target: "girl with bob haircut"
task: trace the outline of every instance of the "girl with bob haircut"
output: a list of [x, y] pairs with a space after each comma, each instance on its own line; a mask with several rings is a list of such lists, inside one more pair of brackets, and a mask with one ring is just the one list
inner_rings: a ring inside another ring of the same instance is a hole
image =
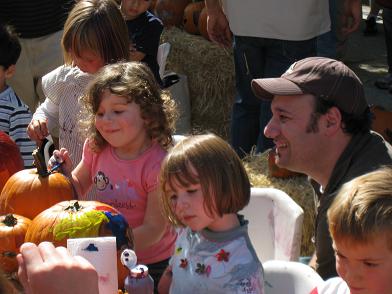
[[158, 282], [174, 249], [176, 234], [169, 226], [160, 208], [159, 176], [161, 163], [167, 153], [166, 149], [171, 145], [176, 115], [175, 105], [169, 94], [161, 89], [150, 70], [145, 64], [137, 62], [121, 62], [114, 64], [103, 66], [89, 86], [85, 98], [83, 99], [86, 131], [89, 135], [84, 144], [82, 161], [72, 170], [73, 165], [67, 149], [55, 150], [50, 165], [58, 161], [63, 162], [62, 167], [63, 173], [71, 178], [71, 182], [79, 195], [84, 195], [93, 186], [96, 190], [98, 201], [111, 205], [120, 211], [132, 229], [128, 235], [133, 232], [135, 249], [139, 263], [148, 265], [150, 275]]
[[263, 293], [263, 270], [248, 236], [247, 229], [247, 221], [237, 213], [248, 204], [250, 196], [250, 182], [241, 161], [229, 144], [222, 139], [212, 134], [187, 137], [175, 145], [169, 152], [161, 167], [161, 176], [162, 200], [165, 213], [169, 221], [173, 224], [181, 227], [176, 243], [176, 249], [162, 278], [159, 287], [160, 293]]
[[391, 277], [392, 267], [392, 167], [383, 167], [377, 170], [358, 177], [343, 185], [327, 213], [330, 233], [332, 238], [336, 257], [336, 268], [340, 277], [332, 278], [313, 290], [312, 294], [325, 294], [329, 293], [350, 294], [354, 293], [379, 294], [392, 294], [392, 281]]
[[27, 129], [30, 138], [38, 142], [50, 134], [54, 137], [59, 137], [59, 146], [68, 149], [74, 162], [79, 162], [82, 157], [83, 142], [85, 136], [78, 127], [81, 98], [84, 94], [88, 84], [93, 78], [97, 71], [105, 65], [129, 59], [129, 44], [127, 28], [125, 22], [118, 6], [113, 0], [79, 0], [69, 14], [64, 26], [64, 32], [61, 40], [65, 64], [61, 66], [44, 76], [42, 80], [42, 86], [46, 99], [37, 109]]

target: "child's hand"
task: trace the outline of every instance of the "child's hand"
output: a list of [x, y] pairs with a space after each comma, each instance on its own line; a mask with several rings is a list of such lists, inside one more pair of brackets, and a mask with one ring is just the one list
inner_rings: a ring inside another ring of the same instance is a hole
[[64, 148], [59, 149], [61, 150], [54, 150], [53, 154], [49, 160], [47, 166], [48, 164], [48, 170], [52, 170], [51, 169], [59, 164], [61, 164], [61, 168], [60, 169], [63, 174], [67, 176], [71, 176], [72, 168], [73, 164], [68, 152], [68, 150]]
[[170, 265], [165, 269], [165, 270], [159, 282], [158, 287], [158, 293], [161, 294], [165, 294], [169, 293], [171, 283], [172, 279], [172, 269]]
[[27, 133], [31, 140], [38, 142], [42, 140], [47, 136], [49, 135], [47, 124], [47, 120], [41, 120], [43, 119], [35, 120], [33, 119], [30, 123], [27, 128]]

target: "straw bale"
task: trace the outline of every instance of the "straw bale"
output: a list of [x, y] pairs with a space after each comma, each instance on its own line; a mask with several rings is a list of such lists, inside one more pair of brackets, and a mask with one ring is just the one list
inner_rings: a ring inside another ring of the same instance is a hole
[[233, 59], [233, 53], [231, 49], [224, 49], [207, 40], [200, 36], [190, 34], [176, 27], [164, 29], [160, 42], [170, 42], [171, 48], [167, 61], [166, 69], [187, 75], [191, 104], [192, 128], [195, 130], [210, 131], [215, 133], [227, 139], [227, 137], [231, 106], [234, 98], [235, 88], [235, 79]]
[[314, 246], [311, 240], [314, 234], [315, 212], [315, 206], [313, 194], [313, 190], [306, 177], [307, 176], [297, 176], [284, 179], [269, 177], [268, 172], [268, 150], [263, 153], [258, 155], [252, 154], [245, 158], [244, 159], [244, 164], [249, 176], [252, 186], [257, 187], [273, 187], [281, 190], [287, 193], [295, 202], [301, 206], [304, 211], [304, 221], [302, 230], [301, 253], [302, 256], [308, 256], [313, 254], [314, 250]]

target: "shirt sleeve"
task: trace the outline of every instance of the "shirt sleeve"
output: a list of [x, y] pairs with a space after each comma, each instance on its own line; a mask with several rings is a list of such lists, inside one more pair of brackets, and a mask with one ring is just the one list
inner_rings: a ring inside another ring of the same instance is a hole
[[163, 26], [158, 20], [154, 20], [156, 21], [149, 22], [147, 26], [143, 29], [143, 33], [138, 37], [136, 47], [137, 51], [143, 52], [147, 55], [156, 55], [160, 42], [160, 38], [163, 30]]
[[9, 135], [15, 142], [18, 146], [20, 150], [21, 155], [24, 162], [24, 168], [30, 168], [34, 167], [33, 164], [33, 158], [32, 153], [36, 146], [34, 142], [30, 140], [28, 136], [26, 131], [27, 127], [31, 120], [32, 116], [27, 106], [22, 106], [15, 108], [13, 113], [11, 114], [9, 119], [10, 123]]

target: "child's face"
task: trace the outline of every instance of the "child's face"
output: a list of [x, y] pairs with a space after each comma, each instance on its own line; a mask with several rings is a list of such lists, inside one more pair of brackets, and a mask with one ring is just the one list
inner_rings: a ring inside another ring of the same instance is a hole
[[381, 234], [377, 234], [373, 242], [366, 244], [360, 244], [356, 241], [350, 240], [334, 240], [334, 247], [336, 254], [336, 268], [339, 275], [345, 280], [349, 287], [351, 294], [383, 294], [392, 293], [392, 251], [387, 245], [387, 237]]
[[95, 117], [95, 125], [97, 130], [108, 143], [114, 148], [117, 155], [122, 159], [131, 159], [137, 157], [142, 152], [150, 146], [151, 142], [147, 135], [144, 122], [141, 116], [139, 105], [133, 102], [129, 102], [125, 97], [114, 95], [109, 90], [105, 90], [102, 95], [102, 99]]
[[126, 20], [132, 20], [136, 18], [141, 14], [148, 10], [150, 6], [151, 2], [150, 0], [122, 0], [121, 6], [121, 10], [125, 16]]
[[[175, 180], [172, 182], [173, 189], [167, 184], [167, 190], [166, 197], [169, 197], [169, 201], [176, 216], [185, 226], [189, 227], [194, 231], [198, 231], [207, 228], [213, 231], [221, 231], [223, 226], [221, 218], [215, 214], [211, 216], [204, 208], [204, 196], [200, 184], [191, 184], [186, 187], [182, 186]], [[191, 172], [197, 176], [196, 170]]]
[[94, 52], [89, 50], [85, 50], [80, 53], [80, 56], [76, 56], [75, 54], [71, 53], [72, 58], [75, 65], [82, 71], [87, 73], [94, 74], [105, 65], [105, 62], [101, 56]]

